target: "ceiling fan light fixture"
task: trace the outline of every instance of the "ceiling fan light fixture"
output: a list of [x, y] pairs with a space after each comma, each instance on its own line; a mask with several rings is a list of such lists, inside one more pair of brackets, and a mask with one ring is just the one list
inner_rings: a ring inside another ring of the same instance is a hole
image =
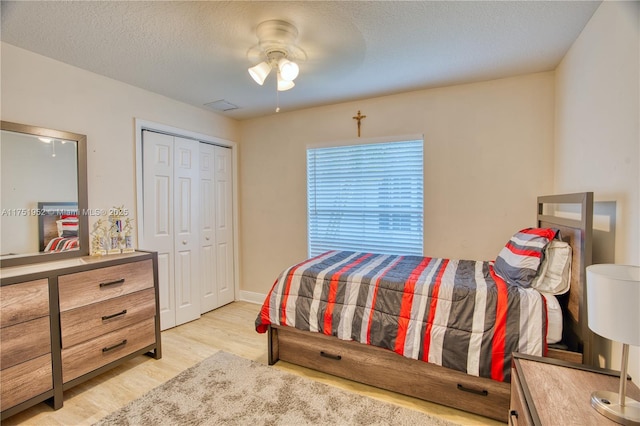
[[271, 66], [268, 62], [264, 61], [254, 66], [249, 68], [248, 71], [255, 82], [262, 86], [266, 78], [269, 74], [271, 70]]
[[285, 58], [283, 58], [278, 61], [278, 67], [280, 74], [281, 78], [288, 81], [292, 81], [298, 76], [299, 72], [299, 67], [296, 63], [289, 60]]
[[294, 87], [295, 83], [291, 80], [287, 80], [283, 78], [280, 72], [278, 73], [277, 84], [277, 90], [280, 91], [285, 91], [290, 89]]
[[258, 44], [250, 48], [246, 56], [253, 61], [263, 61], [258, 64], [249, 68], [249, 73], [258, 84], [262, 86], [272, 68], [276, 70], [277, 76], [277, 91], [285, 91], [295, 87], [293, 81], [299, 74], [300, 69], [297, 62], [307, 60], [306, 52], [296, 45], [298, 32], [294, 25], [285, 21], [277, 20], [269, 20], [259, 24], [256, 29], [256, 34], [259, 40]]

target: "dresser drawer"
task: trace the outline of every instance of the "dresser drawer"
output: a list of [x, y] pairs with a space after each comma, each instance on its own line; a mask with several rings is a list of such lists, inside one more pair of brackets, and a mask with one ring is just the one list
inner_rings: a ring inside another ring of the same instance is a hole
[[154, 283], [152, 259], [102, 268], [58, 277], [60, 306], [61, 312], [94, 303], [153, 287]]
[[2, 336], [2, 343], [0, 347], [0, 368], [3, 370], [25, 361], [51, 352], [50, 325], [50, 318], [48, 316], [25, 322], [9, 327], [3, 328], [1, 332]]
[[65, 383], [85, 374], [155, 343], [155, 318], [150, 318], [141, 322], [125, 328], [119, 329], [91, 340], [62, 350], [62, 359], [63, 381]]
[[0, 385], [1, 391], [0, 406], [2, 411], [43, 393], [49, 390], [53, 389], [52, 378], [51, 354], [47, 354], [36, 358], [16, 365], [0, 372]]
[[49, 315], [49, 291], [47, 278], [38, 280], [0, 287], [0, 326], [2, 328], [37, 318]]
[[62, 347], [66, 348], [110, 332], [139, 322], [155, 316], [155, 294], [154, 287], [144, 290], [64, 312], [60, 314], [62, 341]]

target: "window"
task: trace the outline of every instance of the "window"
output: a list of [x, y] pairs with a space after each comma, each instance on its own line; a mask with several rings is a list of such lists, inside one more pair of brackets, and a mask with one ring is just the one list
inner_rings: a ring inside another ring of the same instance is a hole
[[408, 141], [307, 149], [308, 235], [309, 255], [314, 256], [331, 249], [375, 252], [379, 253], [423, 255], [423, 140]]

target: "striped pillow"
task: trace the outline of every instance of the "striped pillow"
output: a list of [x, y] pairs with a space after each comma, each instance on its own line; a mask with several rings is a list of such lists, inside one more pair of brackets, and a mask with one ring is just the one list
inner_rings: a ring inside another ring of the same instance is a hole
[[67, 216], [66, 218], [56, 221], [58, 233], [58, 237], [69, 237], [78, 236], [79, 224], [77, 216], [70, 217], [72, 216]]
[[501, 251], [495, 261], [494, 268], [495, 273], [510, 284], [527, 288], [531, 286], [532, 281], [536, 275], [540, 266], [544, 250], [548, 243], [555, 237], [558, 232], [557, 230], [548, 228], [526, 228], [513, 235], [509, 241]]

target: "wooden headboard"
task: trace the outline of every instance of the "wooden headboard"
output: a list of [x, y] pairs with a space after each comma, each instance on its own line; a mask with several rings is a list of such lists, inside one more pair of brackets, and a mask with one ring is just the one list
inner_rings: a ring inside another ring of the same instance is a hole
[[580, 193], [537, 197], [538, 208], [537, 221], [538, 226], [559, 229], [563, 241], [568, 242], [572, 248], [572, 269], [570, 291], [565, 295], [557, 297], [563, 307], [564, 318], [562, 343], [571, 351], [583, 353], [583, 364], [593, 364], [592, 356], [592, 333], [588, 327], [587, 320], [586, 291], [586, 267], [592, 263], [593, 204], [593, 192]]

